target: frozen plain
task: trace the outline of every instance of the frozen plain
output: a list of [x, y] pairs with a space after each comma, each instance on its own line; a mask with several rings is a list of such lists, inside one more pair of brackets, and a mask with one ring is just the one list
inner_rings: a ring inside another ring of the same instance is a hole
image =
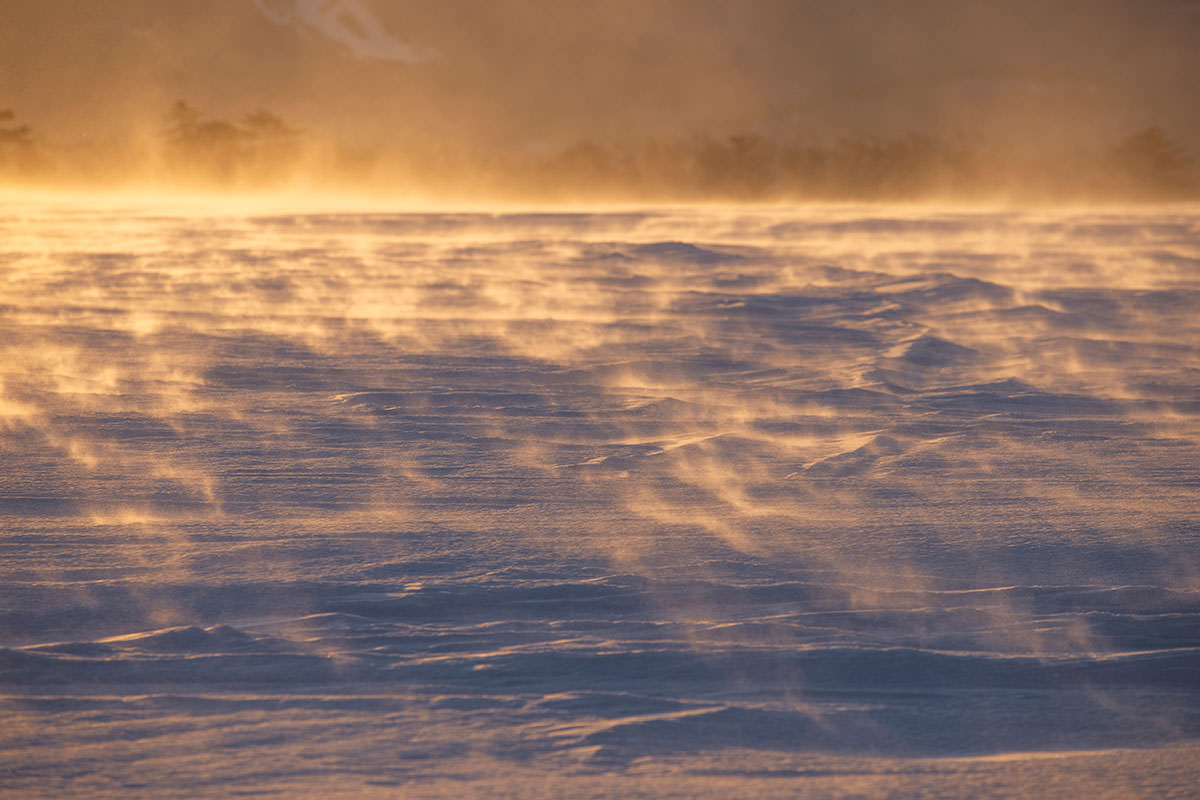
[[0, 792], [14, 796], [629, 797], [1198, 797], [1200, 760], [1200, 209], [973, 211], [883, 207], [691, 208], [555, 213], [226, 212], [157, 205], [103, 207], [81, 202], [4, 205], [0, 232]]

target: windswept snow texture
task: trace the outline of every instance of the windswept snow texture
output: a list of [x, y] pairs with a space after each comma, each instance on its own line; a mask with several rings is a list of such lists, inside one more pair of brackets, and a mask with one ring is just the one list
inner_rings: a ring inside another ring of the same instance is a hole
[[14, 797], [337, 796], [665, 797], [1198, 796], [1200, 760], [1200, 211], [956, 213], [880, 208], [468, 214], [200, 214], [159, 210], [7, 206], [0, 223], [0, 792]]

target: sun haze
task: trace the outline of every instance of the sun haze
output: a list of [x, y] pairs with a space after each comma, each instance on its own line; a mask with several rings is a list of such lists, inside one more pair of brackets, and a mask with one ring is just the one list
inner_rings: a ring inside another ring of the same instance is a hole
[[[101, 4], [72, 0], [4, 0], [0, 47], [0, 108], [12, 113], [0, 129], [0, 169], [9, 182], [98, 186], [204, 184], [225, 190], [296, 184], [492, 199], [902, 199], [920, 197], [1180, 198], [1195, 195], [1200, 108], [1193, 78], [1200, 70], [1200, 6], [1189, 0], [968, 4], [945, 0], [826, 2], [783, 0], [658, 0], [399, 3], [364, 0], [117, 0]], [[193, 112], [193, 128], [180, 128], [172, 110], [182, 103]]]

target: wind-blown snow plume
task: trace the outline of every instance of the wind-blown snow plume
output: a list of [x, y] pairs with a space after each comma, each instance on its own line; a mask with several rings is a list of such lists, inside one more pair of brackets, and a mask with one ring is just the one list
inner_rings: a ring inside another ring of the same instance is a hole
[[266, 0], [254, 0], [255, 7], [270, 20], [280, 26], [295, 26], [302, 31], [313, 30], [347, 47], [357, 58], [389, 60], [414, 63], [426, 60], [430, 54], [416, 49], [394, 37], [375, 16], [370, 9], [355, 0], [295, 0], [291, 3]]

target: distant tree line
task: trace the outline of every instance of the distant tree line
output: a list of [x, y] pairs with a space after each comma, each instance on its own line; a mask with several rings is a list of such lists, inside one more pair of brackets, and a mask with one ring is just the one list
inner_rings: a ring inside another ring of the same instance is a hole
[[1118, 181], [1133, 191], [1149, 196], [1184, 197], [1195, 197], [1200, 189], [1194, 162], [1182, 146], [1170, 140], [1162, 130], [1156, 127], [1149, 127], [1126, 138], [1110, 151], [1110, 158]]
[[178, 101], [169, 110], [163, 135], [166, 170], [170, 178], [187, 182], [213, 183], [224, 186], [250, 186], [274, 183], [286, 178], [293, 168], [301, 150], [300, 132], [285, 124], [281, 118], [270, 112], [260, 110], [249, 115], [237, 123], [207, 117], [184, 101]]
[[618, 194], [625, 187], [636, 187], [646, 192], [733, 200], [786, 199], [795, 197], [862, 198], [915, 197], [938, 191], [967, 190], [977, 181], [977, 155], [964, 145], [917, 134], [889, 140], [861, 138], [845, 139], [830, 145], [782, 143], [758, 134], [740, 134], [722, 138], [697, 137], [681, 141], [624, 147], [583, 141], [549, 157], [529, 171], [554, 186], [561, 176], [572, 176], [582, 184]]
[[[1156, 126], [1137, 131], [1102, 151], [1064, 156], [1016, 156], [967, 138], [914, 134], [884, 139], [858, 136], [821, 144], [779, 140], [755, 133], [632, 143], [579, 141], [557, 149], [535, 153], [478, 152], [444, 142], [394, 142], [367, 152], [331, 145], [288, 124], [274, 113], [259, 109], [236, 122], [212, 117], [180, 100], [167, 109], [151, 145], [90, 153], [91, 160], [121, 158], [113, 152], [124, 152], [131, 163], [120, 168], [131, 180], [224, 189], [272, 188], [299, 179], [313, 186], [384, 188], [427, 193], [539, 199], [721, 200], [733, 201], [814, 200], [901, 200], [933, 197], [966, 198], [1001, 194], [1078, 199], [1200, 199], [1200, 182], [1194, 161], [1184, 148]], [[0, 180], [62, 179], [82, 175], [111, 176], [117, 169], [89, 170], [89, 154], [55, 151], [7, 109], [0, 112]]]
[[0, 176], [23, 178], [33, 177], [44, 165], [42, 155], [30, 126], [16, 123], [16, 114], [10, 109], [0, 109]]
[[754, 134], [627, 146], [582, 142], [530, 162], [500, 165], [501, 179], [529, 187], [533, 194], [570, 191], [574, 185], [615, 196], [630, 193], [685, 199], [695, 197], [737, 201], [803, 199], [807, 198], [857, 200], [974, 197], [990, 194], [1115, 197], [1159, 200], [1200, 198], [1200, 178], [1186, 150], [1154, 127], [1134, 133], [1100, 153], [1081, 153], [1069, 158], [1017, 156], [956, 138], [914, 134], [887, 139], [852, 137], [825, 144], [789, 143]]

